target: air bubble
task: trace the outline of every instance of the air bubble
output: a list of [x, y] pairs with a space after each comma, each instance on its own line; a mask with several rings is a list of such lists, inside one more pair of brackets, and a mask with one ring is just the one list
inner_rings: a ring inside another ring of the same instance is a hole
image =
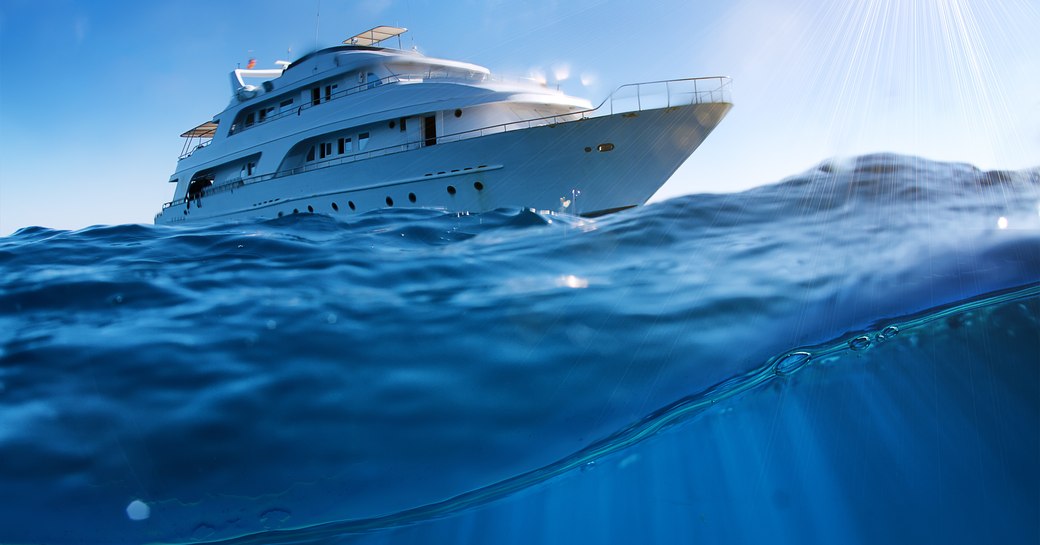
[[879, 342], [883, 342], [889, 340], [899, 334], [899, 331], [897, 327], [893, 325], [889, 325], [881, 330], [876, 336], [876, 340]]
[[848, 344], [850, 348], [854, 351], [859, 351], [867, 349], [870, 345], [871, 341], [869, 337], [865, 335], [850, 340]]
[[149, 519], [150, 513], [150, 507], [143, 501], [135, 499], [126, 507], [127, 516], [132, 520], [137, 521]]
[[203, 523], [196, 526], [193, 530], [190, 537], [194, 540], [199, 541], [208, 538], [216, 532], [216, 529], [212, 526], [208, 524]]
[[778, 375], [789, 375], [795, 373], [806, 365], [811, 361], [811, 354], [806, 352], [793, 352], [780, 359], [774, 366], [774, 372]]
[[269, 529], [281, 527], [290, 517], [291, 513], [286, 510], [276, 508], [264, 512], [259, 517], [260, 522], [264, 527]]
[[618, 464], [618, 468], [623, 469], [634, 464], [638, 462], [641, 456], [637, 454], [632, 454], [622, 459]]

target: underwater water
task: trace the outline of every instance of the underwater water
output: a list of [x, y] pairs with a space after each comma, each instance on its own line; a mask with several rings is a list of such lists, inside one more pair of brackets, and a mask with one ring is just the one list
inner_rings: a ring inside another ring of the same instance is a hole
[[890, 154], [828, 162], [776, 184], [737, 194], [688, 196], [593, 220], [517, 209], [474, 215], [399, 209], [339, 217], [307, 214], [266, 221], [174, 227], [123, 225], [64, 231], [28, 227], [0, 241], [0, 543], [364, 543], [1040, 543], [1040, 171], [996, 172]]

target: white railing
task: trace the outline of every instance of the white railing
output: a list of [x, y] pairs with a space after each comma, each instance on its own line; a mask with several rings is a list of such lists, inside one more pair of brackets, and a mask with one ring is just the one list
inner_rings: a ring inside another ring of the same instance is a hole
[[623, 85], [615, 90], [596, 110], [606, 108], [605, 115], [705, 103], [731, 103], [730, 90], [731, 79], [724, 76], [706, 77], [656, 81]]

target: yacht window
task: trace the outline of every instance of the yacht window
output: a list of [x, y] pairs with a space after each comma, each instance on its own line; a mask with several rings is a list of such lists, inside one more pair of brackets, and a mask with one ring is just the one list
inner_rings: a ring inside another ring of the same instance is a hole
[[332, 144], [327, 142], [320, 144], [320, 158], [324, 158], [328, 156], [331, 156], [332, 152]]
[[290, 97], [290, 99], [285, 100], [280, 103], [280, 112], [284, 112], [288, 110], [292, 106], [294, 101]]
[[369, 137], [369, 133], [360, 133], [358, 136], [358, 151], [362, 151], [366, 149]]
[[401, 117], [399, 125], [401, 133], [406, 131], [406, 118]]
[[320, 104], [320, 87], [316, 87], [311, 89], [311, 96], [312, 106], [316, 106]]
[[260, 109], [258, 113], [258, 122], [262, 122], [265, 121], [267, 114], [267, 110], [265, 109]]
[[249, 112], [246, 117], [245, 124], [246, 127], [252, 126], [254, 123], [254, 114], [253, 112]]
[[308, 151], [306, 158], [306, 161], [314, 161], [315, 157], [315, 147], [313, 146], [312, 145]]
[[352, 152], [352, 138], [344, 138], [340, 140], [340, 153], [348, 153]]
[[240, 176], [243, 177], [252, 176], [253, 172], [255, 168], [255, 162], [249, 162], [242, 166]]
[[436, 123], [436, 117], [431, 115], [424, 118], [423, 135], [425, 146], [431, 146], [437, 144]]
[[368, 87], [369, 89], [373, 88], [381, 84], [381, 82], [374, 73], [367, 73]]
[[326, 102], [330, 100], [331, 99], [332, 91], [332, 86], [331, 86], [326, 85], [324, 89], [325, 93], [325, 97], [324, 98]]

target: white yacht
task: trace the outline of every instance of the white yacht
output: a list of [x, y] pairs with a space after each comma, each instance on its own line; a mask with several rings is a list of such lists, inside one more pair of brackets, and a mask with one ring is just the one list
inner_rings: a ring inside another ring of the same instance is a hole
[[[597, 106], [536, 81], [499, 79], [479, 65], [432, 58], [399, 47], [402, 28], [380, 26], [346, 40], [343, 44], [310, 53], [290, 63], [279, 60], [275, 69], [236, 69], [230, 73], [232, 96], [227, 109], [181, 135], [187, 140], [170, 183], [176, 184], [172, 201], [163, 205], [155, 223], [276, 217], [303, 212], [345, 216], [384, 207], [425, 207], [461, 212], [480, 212], [506, 207], [554, 211], [592, 217], [644, 204], [695, 150], [731, 108], [728, 77], [678, 79], [621, 86]], [[399, 48], [379, 46], [396, 36]]]

